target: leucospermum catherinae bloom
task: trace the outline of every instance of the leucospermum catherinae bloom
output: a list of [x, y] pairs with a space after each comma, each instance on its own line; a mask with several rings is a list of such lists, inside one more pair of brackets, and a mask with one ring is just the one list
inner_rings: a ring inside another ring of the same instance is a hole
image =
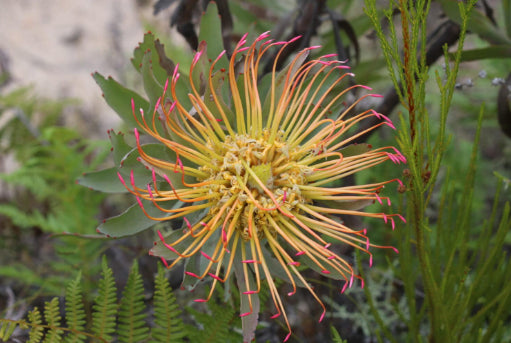
[[[271, 51], [281, 52], [289, 42], [272, 42], [265, 33], [248, 46], [244, 36], [236, 46], [225, 69], [215, 66], [226, 56], [221, 55], [213, 61], [207, 62], [205, 45], [201, 45], [192, 62], [189, 79], [191, 90], [186, 101], [192, 105], [188, 109], [179, 95], [178, 82], [180, 75], [177, 68], [157, 102], [151, 120], [143, 114], [134, 113], [141, 130], [166, 147], [171, 157], [167, 160], [153, 157], [140, 141], [139, 131], [135, 129], [140, 162], [152, 171], [153, 181], [144, 188], [131, 181], [121, 179], [150, 218], [159, 221], [182, 218], [183, 228], [169, 233], [158, 231], [159, 241], [153, 251], [170, 267], [187, 260], [185, 279], [212, 279], [211, 293], [199, 302], [209, 300], [218, 282], [225, 282], [235, 270], [240, 274], [242, 295], [248, 298], [248, 311], [239, 316], [251, 315], [252, 302], [261, 290], [263, 279], [267, 283], [275, 308], [275, 317], [282, 315], [291, 333], [282, 298], [274, 282], [276, 278], [289, 282], [292, 288], [288, 295], [294, 294], [297, 287], [305, 287], [323, 307], [322, 319], [326, 311], [319, 297], [297, 267], [304, 265], [328, 277], [340, 280], [339, 289], [343, 292], [359, 277], [346, 259], [332, 251], [331, 244], [347, 244], [368, 254], [372, 263], [371, 247], [381, 247], [370, 243], [366, 230], [354, 230], [344, 225], [341, 216], [351, 215], [380, 218], [393, 227], [396, 214], [361, 212], [361, 208], [374, 202], [391, 202], [378, 194], [384, 185], [395, 180], [363, 185], [343, 185], [341, 180], [347, 176], [389, 160], [395, 163], [405, 162], [405, 158], [393, 147], [372, 148], [367, 145], [350, 145], [361, 133], [353, 135], [357, 123], [374, 116], [382, 120], [370, 130], [382, 125], [393, 127], [389, 119], [373, 110], [355, 114], [353, 110], [362, 99], [378, 95], [368, 93], [346, 104], [347, 96], [355, 87], [367, 91], [368, 87], [356, 85], [340, 89], [339, 85], [353, 75], [345, 72], [346, 66], [331, 55], [312, 60], [306, 60], [312, 47], [300, 51], [283, 70], [278, 72], [275, 64], [272, 72], [260, 80], [259, 68], [261, 59]], [[153, 217], [144, 209], [143, 199], [168, 215]]]

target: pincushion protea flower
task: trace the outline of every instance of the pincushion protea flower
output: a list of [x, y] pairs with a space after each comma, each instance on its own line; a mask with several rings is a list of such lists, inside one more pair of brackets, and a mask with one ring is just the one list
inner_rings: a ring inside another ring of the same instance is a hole
[[[226, 282], [234, 269], [248, 306], [242, 318], [253, 313], [253, 303], [261, 289], [261, 280], [266, 279], [275, 307], [275, 317], [282, 315], [289, 329], [288, 339], [291, 332], [283, 301], [273, 279], [280, 278], [290, 283], [293, 289], [288, 295], [294, 294], [297, 286], [305, 287], [324, 308], [319, 321], [325, 316], [325, 308], [319, 297], [300, 272], [299, 265], [304, 264], [324, 275], [344, 281], [340, 286], [341, 292], [352, 285], [354, 278], [360, 278], [348, 262], [330, 249], [332, 241], [349, 245], [368, 254], [372, 263], [371, 247], [388, 248], [371, 244], [365, 230], [354, 230], [344, 225], [339, 216], [352, 215], [379, 218], [394, 225], [395, 214], [361, 212], [361, 208], [375, 201], [390, 200], [378, 194], [384, 185], [395, 180], [363, 185], [342, 186], [339, 181], [347, 176], [389, 160], [395, 163], [405, 162], [403, 155], [393, 147], [372, 148], [367, 145], [350, 145], [361, 133], [350, 135], [357, 123], [374, 115], [382, 121], [371, 129], [384, 125], [393, 126], [389, 119], [373, 110], [352, 114], [354, 108], [364, 98], [378, 95], [366, 94], [348, 105], [342, 101], [353, 88], [370, 89], [360, 84], [339, 90], [340, 83], [352, 74], [342, 72], [349, 68], [329, 55], [306, 62], [311, 47], [300, 51], [285, 69], [278, 73], [275, 64], [269, 77], [258, 82], [258, 69], [261, 59], [271, 49], [280, 47], [276, 60], [284, 47], [292, 42], [272, 42], [266, 32], [246, 47], [246, 34], [237, 44], [226, 69], [216, 68], [224, 53], [208, 64], [204, 43], [193, 59], [189, 80], [191, 91], [188, 98], [193, 108], [186, 108], [179, 96], [177, 83], [180, 76], [177, 67], [156, 104], [151, 121], [133, 111], [140, 128], [166, 147], [173, 158], [169, 160], [153, 157], [140, 142], [139, 131], [134, 129], [140, 162], [152, 171], [153, 181], [145, 188], [137, 186], [133, 177], [129, 183], [120, 178], [130, 192], [136, 196], [141, 207], [149, 218], [160, 222], [182, 217], [184, 228], [168, 234], [158, 231], [159, 241], [152, 254], [160, 255], [169, 268], [184, 260], [200, 258], [203, 262], [188, 263], [186, 277], [199, 279], [212, 278], [212, 286], [208, 297], [197, 302], [209, 301], [218, 282]], [[142, 200], [147, 200], [167, 216], [155, 217], [146, 212]], [[177, 201], [184, 206], [163, 206]]]

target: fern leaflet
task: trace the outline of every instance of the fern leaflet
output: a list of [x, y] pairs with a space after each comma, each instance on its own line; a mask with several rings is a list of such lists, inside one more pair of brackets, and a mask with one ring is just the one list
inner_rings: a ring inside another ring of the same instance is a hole
[[4, 323], [0, 323], [0, 340], [2, 340], [3, 341], [8, 339], [12, 334], [16, 328], [17, 327], [17, 323], [15, 322], [2, 322]]

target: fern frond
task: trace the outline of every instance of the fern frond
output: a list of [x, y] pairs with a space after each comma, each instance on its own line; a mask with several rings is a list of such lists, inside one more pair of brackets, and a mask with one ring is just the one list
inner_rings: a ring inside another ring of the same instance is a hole
[[27, 214], [26, 211], [21, 210], [16, 206], [8, 204], [0, 204], [0, 214], [7, 217], [12, 221], [14, 225], [24, 228], [30, 228], [36, 226], [40, 223], [39, 219], [32, 214]]
[[138, 270], [138, 264], [136, 259], [129, 274], [127, 283], [123, 292], [120, 306], [119, 323], [118, 327], [119, 341], [123, 343], [137, 343], [142, 341], [148, 337], [149, 329], [145, 321], [146, 316], [145, 311], [143, 282]]
[[203, 330], [199, 330], [194, 326], [188, 326], [189, 338], [191, 342], [214, 343], [237, 342], [243, 341], [240, 334], [230, 330], [232, 320], [238, 319], [233, 308], [224, 304], [220, 305], [212, 301], [208, 302], [211, 313], [200, 312], [194, 309], [190, 308], [187, 309], [189, 313], [193, 315], [200, 326], [204, 328]]
[[45, 318], [50, 328], [49, 332], [46, 334], [44, 342], [47, 343], [57, 343], [61, 341], [63, 332], [60, 327], [61, 323], [61, 319], [59, 305], [59, 300], [55, 297], [50, 301], [45, 303], [45, 308], [44, 310]]
[[333, 325], [331, 327], [330, 325], [332, 340], [333, 343], [348, 343], [347, 341], [342, 339], [340, 335]]
[[81, 277], [81, 272], [77, 275], [76, 279], [69, 283], [66, 292], [66, 320], [68, 327], [72, 332], [67, 336], [65, 341], [69, 343], [76, 343], [85, 341], [85, 336], [77, 332], [83, 331], [85, 322], [85, 313], [82, 296]]
[[108, 266], [105, 255], [103, 256], [102, 265], [102, 277], [99, 281], [98, 286], [98, 294], [93, 307], [93, 311], [92, 332], [99, 337], [107, 341], [112, 341], [112, 337], [111, 334], [115, 332], [117, 307], [117, 290], [113, 276], [113, 272]]
[[32, 325], [31, 329], [29, 333], [29, 343], [37, 343], [41, 341], [43, 337], [43, 332], [44, 328], [40, 325], [42, 325], [42, 317], [40, 312], [38, 308], [34, 308], [28, 315], [29, 324]]
[[165, 270], [162, 264], [158, 264], [158, 273], [155, 279], [154, 308], [154, 321], [156, 325], [151, 331], [152, 338], [151, 343], [160, 343], [173, 342], [177, 343], [182, 342], [182, 338], [185, 336], [184, 325], [180, 317], [181, 311], [176, 303], [176, 299], [174, 294], [165, 275]]

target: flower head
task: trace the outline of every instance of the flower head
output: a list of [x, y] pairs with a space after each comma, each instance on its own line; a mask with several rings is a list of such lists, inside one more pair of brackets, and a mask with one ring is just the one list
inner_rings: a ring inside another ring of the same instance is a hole
[[360, 84], [340, 89], [341, 83], [351, 76], [343, 62], [334, 60], [332, 55], [307, 61], [311, 47], [300, 51], [283, 71], [277, 73], [275, 64], [271, 74], [260, 80], [258, 70], [261, 59], [271, 50], [279, 48], [276, 59], [289, 42], [272, 42], [264, 33], [247, 46], [246, 35], [239, 41], [225, 69], [215, 67], [226, 57], [222, 54], [208, 64], [204, 43], [194, 57], [189, 76], [190, 92], [187, 99], [180, 98], [178, 86], [180, 75], [177, 68], [157, 102], [150, 121], [145, 116], [134, 114], [142, 130], [167, 148], [169, 159], [154, 157], [140, 141], [139, 132], [135, 129], [140, 162], [152, 171], [153, 180], [146, 188], [138, 187], [133, 179], [126, 186], [137, 198], [145, 212], [142, 200], [148, 201], [168, 216], [149, 217], [159, 222], [182, 217], [184, 230], [173, 231], [170, 235], [160, 232], [160, 252], [164, 261], [174, 259], [169, 268], [182, 260], [201, 258], [205, 263], [192, 263], [185, 273], [187, 277], [200, 279], [211, 277], [213, 285], [207, 298], [196, 301], [208, 301], [217, 282], [226, 282], [234, 269], [241, 280], [243, 295], [248, 298], [248, 311], [240, 316], [250, 315], [252, 308], [252, 300], [261, 291], [261, 280], [266, 279], [275, 306], [276, 316], [282, 315], [291, 333], [282, 300], [274, 282], [274, 278], [282, 278], [292, 285], [291, 296], [298, 287], [305, 287], [324, 309], [321, 300], [297, 268], [302, 264], [326, 276], [344, 281], [339, 287], [342, 292], [359, 277], [348, 262], [330, 249], [331, 242], [347, 244], [368, 254], [372, 263], [371, 247], [381, 247], [370, 243], [365, 230], [354, 230], [344, 225], [339, 216], [350, 215], [381, 218], [394, 224], [395, 214], [361, 212], [361, 208], [376, 201], [390, 201], [378, 194], [384, 185], [395, 180], [363, 185], [342, 185], [341, 180], [347, 176], [389, 160], [395, 163], [405, 162], [405, 158], [393, 147], [373, 148], [367, 145], [351, 145], [358, 136], [365, 133], [352, 134], [358, 122], [374, 116], [382, 121], [371, 129], [384, 125], [393, 126], [389, 119], [373, 110], [353, 114], [356, 105], [364, 98], [378, 96], [373, 94], [366, 94], [348, 104], [344, 100], [354, 88], [370, 89]]

